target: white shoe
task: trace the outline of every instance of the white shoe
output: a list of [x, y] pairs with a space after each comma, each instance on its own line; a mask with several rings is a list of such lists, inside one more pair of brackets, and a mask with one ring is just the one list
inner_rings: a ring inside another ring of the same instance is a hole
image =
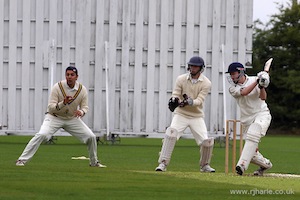
[[236, 173], [240, 175], [244, 175], [243, 174], [245, 170], [243, 166], [237, 165], [236, 168]]
[[16, 161], [16, 166], [25, 166], [25, 161], [19, 160]]
[[215, 169], [209, 166], [211, 165], [207, 164], [203, 166], [202, 166], [200, 170], [202, 172], [211, 172], [209, 173], [215, 172]]
[[167, 169], [166, 165], [164, 163], [160, 163], [158, 167], [156, 167], [155, 171], [160, 171], [165, 172]]
[[92, 165], [91, 163], [90, 165], [91, 167], [95, 167], [106, 168], [107, 166], [102, 164], [99, 162], [96, 163]]

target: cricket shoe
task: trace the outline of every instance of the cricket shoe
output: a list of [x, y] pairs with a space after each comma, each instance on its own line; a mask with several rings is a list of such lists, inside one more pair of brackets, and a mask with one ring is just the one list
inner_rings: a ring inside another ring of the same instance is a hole
[[158, 167], [156, 167], [155, 171], [159, 171], [164, 172], [167, 170], [167, 166], [163, 163], [160, 163]]
[[258, 170], [254, 171], [253, 175], [256, 176], [263, 176], [263, 174], [266, 169], [267, 168], [260, 167]]
[[21, 160], [17, 160], [16, 162], [16, 166], [25, 166], [25, 161]]
[[95, 167], [106, 168], [107, 166], [102, 164], [99, 162], [98, 162], [94, 164], [90, 164], [91, 167]]
[[260, 167], [258, 170], [254, 171], [253, 175], [256, 176], [263, 176], [264, 172], [269, 169], [272, 168], [272, 163], [268, 160], [269, 161], [268, 164], [269, 165], [266, 169], [266, 167]]
[[202, 172], [207, 172], [211, 173], [215, 172], [215, 169], [209, 166], [211, 165], [207, 164], [203, 166], [202, 166], [200, 170]]
[[243, 174], [245, 170], [243, 166], [237, 165], [236, 168], [236, 173], [240, 175], [244, 175]]

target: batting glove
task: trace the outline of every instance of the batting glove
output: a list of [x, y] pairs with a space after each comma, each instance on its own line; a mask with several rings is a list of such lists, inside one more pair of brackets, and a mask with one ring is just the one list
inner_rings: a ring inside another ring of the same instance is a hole
[[261, 75], [261, 76], [258, 80], [259, 87], [261, 88], [264, 87], [262, 88], [267, 88], [270, 82], [269, 75], [268, 74], [266, 75], [265, 74]]
[[268, 75], [268, 72], [264, 71], [262, 71], [258, 73], [257, 76], [259, 78], [262, 76]]
[[262, 71], [258, 73], [257, 76], [258, 76], [257, 83], [258, 83], [260, 88], [267, 88], [270, 82], [270, 78], [268, 73], [264, 71]]

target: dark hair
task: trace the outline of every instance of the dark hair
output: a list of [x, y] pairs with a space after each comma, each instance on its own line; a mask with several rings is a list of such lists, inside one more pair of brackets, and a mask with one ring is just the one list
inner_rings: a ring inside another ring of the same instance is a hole
[[66, 69], [66, 73], [68, 70], [74, 71], [72, 72], [75, 72], [76, 75], [78, 75], [78, 71], [76, 67], [72, 66], [68, 66]]

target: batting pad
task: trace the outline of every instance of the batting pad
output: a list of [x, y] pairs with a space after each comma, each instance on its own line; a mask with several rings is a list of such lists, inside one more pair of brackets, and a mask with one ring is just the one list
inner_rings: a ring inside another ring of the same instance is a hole
[[163, 143], [162, 147], [158, 161], [160, 163], [165, 163], [163, 164], [168, 165], [170, 161], [172, 153], [174, 149], [177, 139], [177, 134], [178, 134], [177, 130], [172, 128], [168, 128], [166, 132], [166, 134]]
[[200, 165], [201, 167], [207, 165], [205, 164], [209, 164], [211, 160], [212, 153], [214, 144], [214, 138], [211, 138], [204, 140], [201, 145], [200, 148], [200, 156], [201, 154], [200, 161]]
[[242, 153], [238, 162], [237, 165], [242, 166], [243, 166], [244, 169], [247, 170], [249, 166], [251, 160], [255, 154], [258, 147], [258, 143], [254, 142], [250, 140], [246, 140], [245, 145], [244, 145]]
[[263, 156], [258, 150], [255, 155], [253, 157], [251, 161], [251, 163], [255, 164], [266, 169], [268, 169], [272, 167], [272, 164], [269, 159], [267, 159], [264, 157]]
[[250, 125], [248, 131], [247, 130], [247, 135], [246, 140], [248, 140], [258, 143], [260, 142], [261, 135], [262, 129], [261, 125], [257, 123], [254, 123]]

